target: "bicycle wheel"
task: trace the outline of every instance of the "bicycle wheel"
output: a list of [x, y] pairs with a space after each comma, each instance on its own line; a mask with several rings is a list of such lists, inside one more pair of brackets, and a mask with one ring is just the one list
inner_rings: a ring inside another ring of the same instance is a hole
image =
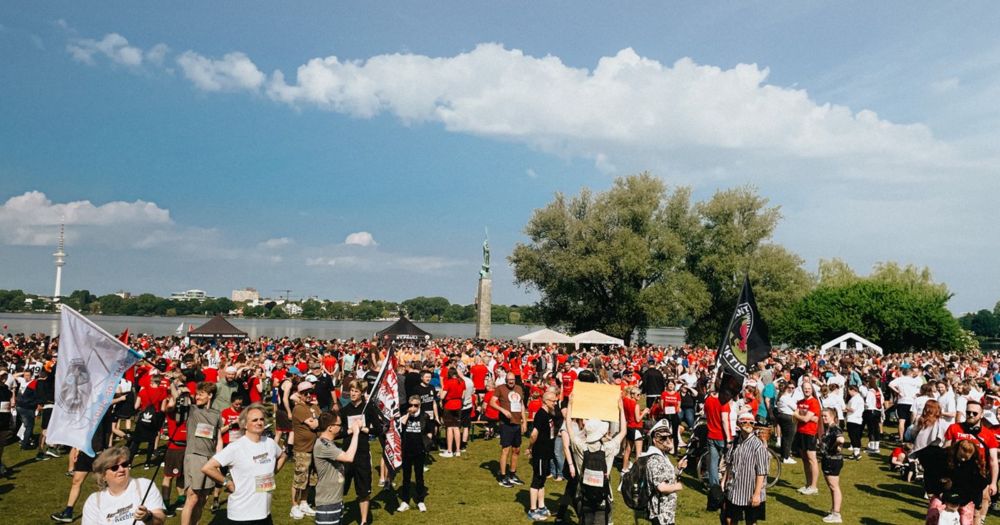
[[766, 482], [766, 486], [769, 488], [773, 487], [778, 481], [780, 479], [782, 467], [782, 460], [779, 454], [772, 450], [768, 450], [769, 456], [769, 463], [768, 474]]
[[709, 469], [710, 455], [707, 450], [701, 454], [696, 465], [696, 472], [699, 478], [703, 483], [707, 483], [709, 476]]

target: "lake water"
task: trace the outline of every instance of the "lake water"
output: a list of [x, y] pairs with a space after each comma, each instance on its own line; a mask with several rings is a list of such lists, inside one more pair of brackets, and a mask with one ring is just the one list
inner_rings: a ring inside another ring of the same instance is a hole
[[[358, 321], [284, 319], [251, 319], [233, 318], [229, 321], [253, 338], [262, 336], [273, 337], [313, 337], [323, 339], [371, 338], [374, 333], [389, 326], [392, 322], [384, 321], [372, 322]], [[172, 335], [180, 324], [198, 326], [208, 320], [206, 318], [172, 317], [138, 317], [93, 315], [89, 318], [112, 334], [118, 334], [128, 328], [132, 334], [145, 333], [161, 336]], [[3, 333], [58, 333], [59, 314], [23, 313], [0, 313], [0, 327], [6, 326]], [[421, 327], [436, 337], [472, 338], [475, 333], [475, 325], [470, 323], [420, 323]], [[684, 341], [684, 330], [680, 328], [657, 328], [647, 330], [647, 339], [650, 343], [662, 345], [681, 345]], [[496, 325], [492, 326], [493, 337], [501, 339], [512, 339], [544, 327], [528, 325]]]

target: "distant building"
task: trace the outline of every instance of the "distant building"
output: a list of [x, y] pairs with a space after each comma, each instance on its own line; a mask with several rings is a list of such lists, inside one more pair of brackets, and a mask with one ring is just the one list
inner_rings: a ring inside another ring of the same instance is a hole
[[291, 316], [301, 315], [303, 311], [303, 308], [297, 304], [288, 302], [283, 305], [284, 310]]
[[192, 300], [203, 301], [208, 298], [206, 292], [202, 290], [193, 289], [182, 292], [176, 292], [172, 293], [170, 298], [174, 300]]
[[239, 290], [233, 290], [231, 294], [231, 300], [234, 302], [247, 302], [256, 303], [260, 298], [259, 292], [254, 288], [248, 288], [250, 287]]
[[112, 294], [118, 296], [123, 299], [126, 300], [130, 299], [131, 295], [131, 293], [126, 291], [120, 290]]

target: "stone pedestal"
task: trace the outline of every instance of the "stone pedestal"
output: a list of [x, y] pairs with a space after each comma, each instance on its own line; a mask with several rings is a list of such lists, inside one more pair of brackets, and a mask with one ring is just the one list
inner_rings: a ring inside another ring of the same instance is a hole
[[477, 314], [476, 321], [476, 338], [483, 339], [487, 339], [491, 338], [491, 305], [492, 283], [490, 278], [481, 276], [479, 281], [477, 294], [476, 305]]

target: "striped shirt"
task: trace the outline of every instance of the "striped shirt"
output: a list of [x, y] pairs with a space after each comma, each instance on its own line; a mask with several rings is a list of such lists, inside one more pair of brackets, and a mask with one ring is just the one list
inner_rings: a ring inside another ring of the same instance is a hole
[[[750, 505], [754, 492], [757, 476], [767, 476], [769, 467], [769, 454], [766, 446], [755, 434], [751, 434], [747, 438], [737, 441], [726, 455], [727, 481], [725, 489], [727, 500], [734, 505], [743, 506]], [[766, 498], [766, 483], [762, 485], [760, 501], [764, 502]]]

